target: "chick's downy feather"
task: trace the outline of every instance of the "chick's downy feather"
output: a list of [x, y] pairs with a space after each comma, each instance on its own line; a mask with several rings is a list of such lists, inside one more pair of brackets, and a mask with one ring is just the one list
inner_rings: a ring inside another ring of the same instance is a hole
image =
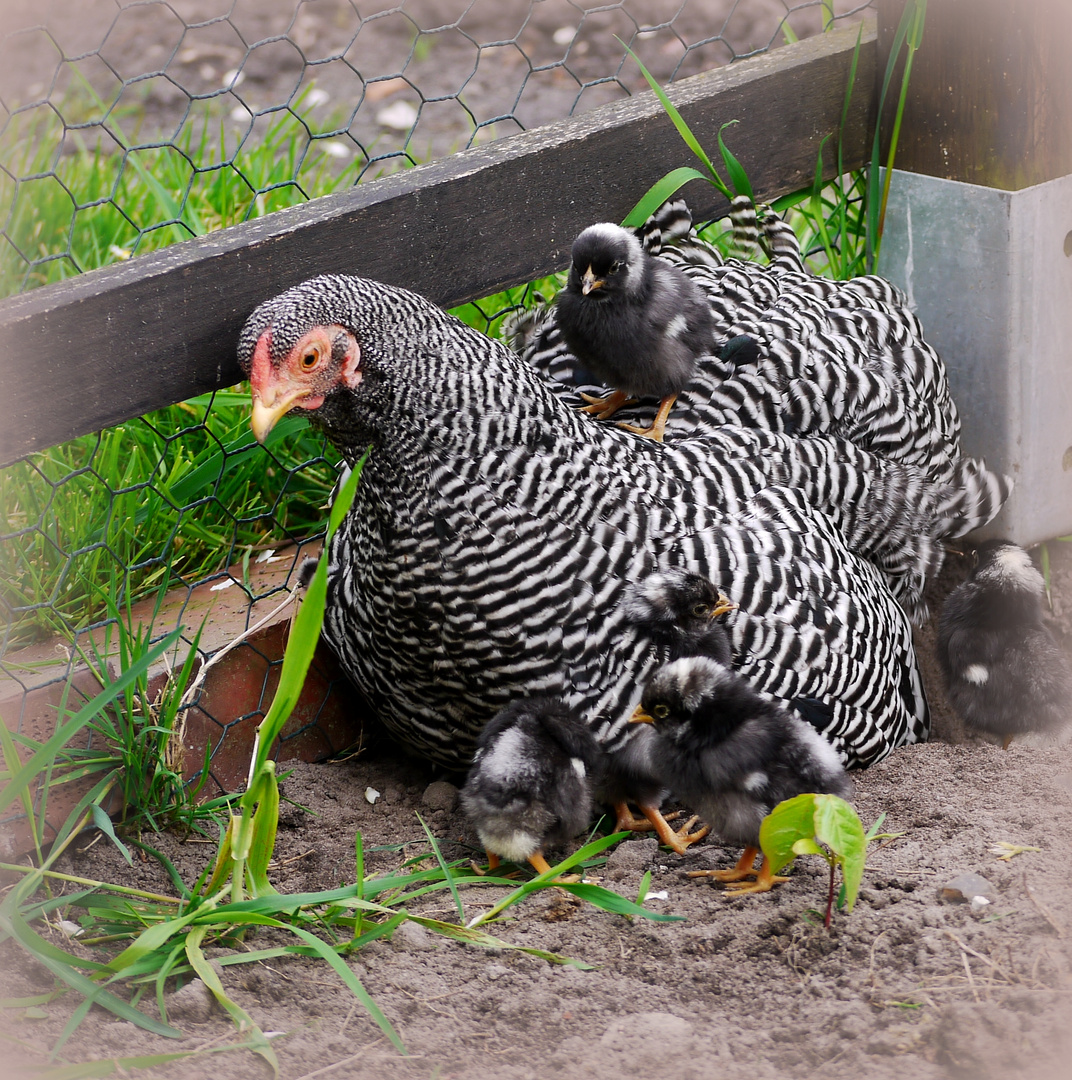
[[1056, 738], [1072, 732], [1072, 665], [1043, 622], [1044, 580], [1025, 550], [1007, 540], [993, 540], [981, 545], [975, 555], [977, 562], [970, 579], [951, 591], [940, 613], [937, 652], [950, 704], [971, 728], [1003, 738], [1007, 744], [1015, 736], [1033, 732]]

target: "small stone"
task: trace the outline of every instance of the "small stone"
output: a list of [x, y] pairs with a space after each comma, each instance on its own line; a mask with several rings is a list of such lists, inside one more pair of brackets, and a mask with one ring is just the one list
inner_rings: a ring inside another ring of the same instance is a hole
[[418, 923], [408, 920], [399, 925], [392, 935], [392, 942], [396, 947], [408, 952], [415, 952], [430, 951], [436, 949], [437, 945], [432, 934]]
[[201, 979], [195, 979], [171, 994], [167, 1002], [168, 1017], [172, 1020], [182, 1020], [194, 1023], [205, 1023], [211, 1019], [215, 999], [211, 991]]
[[428, 785], [422, 796], [421, 804], [433, 810], [442, 810], [452, 814], [458, 803], [458, 788], [446, 781], [437, 781]]
[[973, 898], [978, 896], [989, 897], [993, 892], [993, 887], [989, 881], [977, 874], [971, 872], [967, 872], [957, 876], [940, 889], [940, 899], [951, 902], [970, 902]]
[[488, 964], [485, 968], [485, 977], [490, 981], [494, 981], [511, 974], [510, 969], [501, 964]]

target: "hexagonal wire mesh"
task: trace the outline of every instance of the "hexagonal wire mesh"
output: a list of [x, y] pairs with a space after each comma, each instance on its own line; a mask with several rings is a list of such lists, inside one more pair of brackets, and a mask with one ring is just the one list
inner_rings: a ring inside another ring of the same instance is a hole
[[[10, 295], [580, 111], [647, 88], [623, 41], [663, 83], [757, 53], [857, 15], [869, 4], [832, 0], [630, 0], [601, 4], [556, 0], [414, 0], [379, 10], [341, 0], [95, 0], [7, 1], [0, 49], [0, 295]], [[152, 625], [155, 637], [180, 624], [188, 646], [207, 614], [210, 618], [198, 648], [208, 654], [251, 625], [285, 593], [304, 544], [317, 539], [334, 478], [333, 452], [306, 428], [262, 452], [248, 435], [246, 394], [226, 392], [201, 397], [28, 458], [0, 472], [0, 600], [5, 624], [0, 649], [0, 716], [26, 739], [40, 736], [34, 717], [55, 716], [63, 683], [107, 630], [114, 654], [117, 620]], [[259, 717], [282, 641], [257, 648], [247, 667], [256, 690], [243, 708], [231, 699], [201, 706], [201, 743], [192, 738], [188, 773], [216, 750], [237, 719]], [[322, 699], [292, 725], [326, 754], [352, 737], [335, 713], [327, 723]], [[490, 333], [522, 297], [518, 292], [468, 307], [464, 317]], [[223, 770], [215, 777], [223, 788], [241, 778]], [[167, 592], [167, 603], [154, 613], [154, 599]]]

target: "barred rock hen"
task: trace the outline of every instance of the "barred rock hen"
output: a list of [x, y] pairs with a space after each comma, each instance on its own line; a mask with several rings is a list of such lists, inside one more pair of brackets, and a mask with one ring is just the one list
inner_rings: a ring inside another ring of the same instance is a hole
[[[931, 480], [949, 484], [959, 495], [938, 535], [958, 538], [990, 521], [1008, 496], [1012, 481], [989, 471], [982, 461], [960, 456], [960, 423], [940, 357], [927, 343], [903, 293], [881, 277], [869, 276], [839, 282], [816, 277], [806, 271], [796, 238], [786, 224], [769, 211], [760, 226], [750, 199], [735, 199], [731, 215], [740, 247], [761, 236], [771, 254], [770, 265], [724, 257], [692, 230], [690, 212], [681, 200], [667, 204], [637, 231], [638, 241], [647, 252], [684, 272], [706, 295], [711, 308], [716, 354], [700, 356], [697, 374], [677, 399], [664, 439], [690, 438], [728, 424], [793, 435], [832, 434], [889, 459], [916, 466]], [[552, 379], [551, 386], [570, 405], [581, 405], [583, 396], [601, 392], [570, 351], [551, 307], [515, 319], [512, 343], [528, 362]], [[618, 413], [637, 424], [652, 414], [650, 406]], [[921, 603], [910, 612], [918, 622], [926, 617]]]
[[506, 348], [408, 291], [360, 278], [323, 275], [263, 303], [250, 317], [240, 337], [239, 357], [253, 384], [253, 429], [260, 439], [289, 408], [302, 407], [352, 463], [371, 444], [354, 505], [331, 543], [325, 637], [386, 725], [411, 749], [450, 768], [465, 769], [482, 726], [507, 703], [533, 694], [558, 696], [584, 717], [621, 776], [649, 768], [630, 736], [629, 715], [657, 662], [657, 650], [627, 621], [619, 606], [629, 582], [674, 565], [697, 570], [740, 605], [732, 633], [742, 672], [757, 689], [785, 702], [803, 696], [833, 703], [824, 733], [849, 765], [863, 766], [928, 733], [928, 714], [907, 620], [889, 587], [923, 572], [934, 557], [934, 529], [961, 493], [841, 440], [729, 428], [668, 446], [580, 417], [551, 391], [544, 377]]

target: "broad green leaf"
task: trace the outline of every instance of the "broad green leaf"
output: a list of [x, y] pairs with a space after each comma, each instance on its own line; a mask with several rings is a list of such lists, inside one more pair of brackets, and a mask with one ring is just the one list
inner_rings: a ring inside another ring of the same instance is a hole
[[795, 857], [793, 846], [800, 838], [814, 838], [814, 794], [806, 793], [777, 805], [760, 825], [760, 847], [770, 862], [772, 873], [776, 874]]
[[792, 845], [792, 850], [794, 855], [804, 855], [809, 854], [821, 856], [825, 858], [826, 854], [825, 850], [809, 838], [801, 838]]
[[844, 800], [833, 794], [815, 795], [815, 833], [818, 839], [829, 847], [839, 858], [846, 891], [846, 904], [848, 911], [852, 911], [862, 879], [866, 855], [867, 840], [860, 820], [854, 809]]

